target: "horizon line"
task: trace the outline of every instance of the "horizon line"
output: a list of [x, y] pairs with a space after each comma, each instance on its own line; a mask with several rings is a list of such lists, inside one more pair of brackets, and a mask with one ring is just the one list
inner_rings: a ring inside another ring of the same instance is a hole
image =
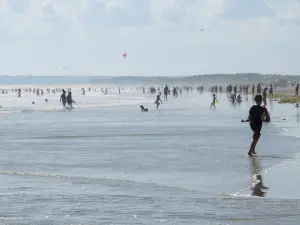
[[242, 72], [238, 73], [206, 73], [202, 74], [184, 75], [161, 75], [163, 76], [155, 75], [157, 76], [149, 75], [106, 75], [86, 74], [74, 74], [70, 75], [64, 74], [36, 74], [26, 74], [28, 75], [22, 74], [17, 74], [19, 75], [13, 74], [0, 74], [0, 77], [142, 77], [140, 78], [147, 77], [162, 77], [160, 78], [166, 77], [171, 78], [169, 77], [179, 78], [199, 76], [218, 75], [252, 75], [273, 76], [300, 76], [300, 74], [291, 74], [285, 73], [287, 74], [273, 73], [267, 73], [247, 72]]

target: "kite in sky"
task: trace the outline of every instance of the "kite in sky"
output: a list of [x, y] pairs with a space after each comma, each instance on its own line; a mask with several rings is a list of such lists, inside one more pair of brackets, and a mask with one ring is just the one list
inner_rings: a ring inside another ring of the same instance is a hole
[[125, 52], [122, 54], [124, 59], [127, 57], [127, 53]]

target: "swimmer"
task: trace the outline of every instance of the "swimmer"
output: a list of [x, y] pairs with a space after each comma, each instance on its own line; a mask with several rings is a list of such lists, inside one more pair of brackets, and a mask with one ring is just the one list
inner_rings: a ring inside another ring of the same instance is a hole
[[48, 102], [48, 99], [46, 97], [45, 102]]
[[141, 104], [140, 107], [143, 113], [144, 112], [148, 112], [148, 108], [144, 108], [143, 104], [142, 106]]
[[35, 101], [33, 101], [32, 104], [35, 104]]
[[248, 153], [249, 156], [254, 156], [251, 154], [256, 154], [255, 149], [257, 143], [261, 135], [260, 132], [262, 127], [262, 123], [265, 116], [266, 109], [265, 106], [261, 106], [263, 99], [261, 95], [256, 95], [254, 101], [255, 99], [256, 104], [251, 107], [249, 111], [249, 116], [250, 126], [253, 132], [253, 139], [251, 144], [250, 149]]
[[217, 95], [213, 94], [213, 99], [210, 107], [212, 108], [213, 105], [215, 109], [216, 108], [215, 104], [217, 103], [215, 102], [218, 102], [216, 98], [216, 96]]
[[157, 107], [155, 108], [158, 108], [161, 102], [162, 105], [163, 103], [161, 99], [159, 94], [158, 96], [157, 94], [157, 97], [154, 103], [154, 105], [155, 103]]

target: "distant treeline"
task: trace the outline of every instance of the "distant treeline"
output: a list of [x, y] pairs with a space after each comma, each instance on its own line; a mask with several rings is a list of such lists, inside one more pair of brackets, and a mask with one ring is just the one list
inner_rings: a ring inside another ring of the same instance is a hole
[[[273, 83], [277, 81], [285, 81], [296, 82], [300, 81], [300, 75], [273, 75], [269, 74], [267, 75], [263, 74], [251, 73], [241, 73], [237, 74], [211, 74], [197, 75], [181, 77], [152, 77], [134, 76], [112, 77], [110, 79], [106, 79], [105, 82], [113, 84], [122, 84], [126, 85], [133, 84], [147, 85], [180, 84], [198, 84], [205, 85], [218, 84], [222, 85], [227, 84], [247, 84], [268, 83]], [[103, 83], [105, 80], [96, 78], [91, 81], [91, 83]]]

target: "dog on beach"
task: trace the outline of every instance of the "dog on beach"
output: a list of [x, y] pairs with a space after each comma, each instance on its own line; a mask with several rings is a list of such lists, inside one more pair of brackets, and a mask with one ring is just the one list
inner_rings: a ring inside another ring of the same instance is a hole
[[148, 108], [146, 108], [142, 105], [140, 105], [140, 107], [143, 113], [144, 112], [148, 112]]

